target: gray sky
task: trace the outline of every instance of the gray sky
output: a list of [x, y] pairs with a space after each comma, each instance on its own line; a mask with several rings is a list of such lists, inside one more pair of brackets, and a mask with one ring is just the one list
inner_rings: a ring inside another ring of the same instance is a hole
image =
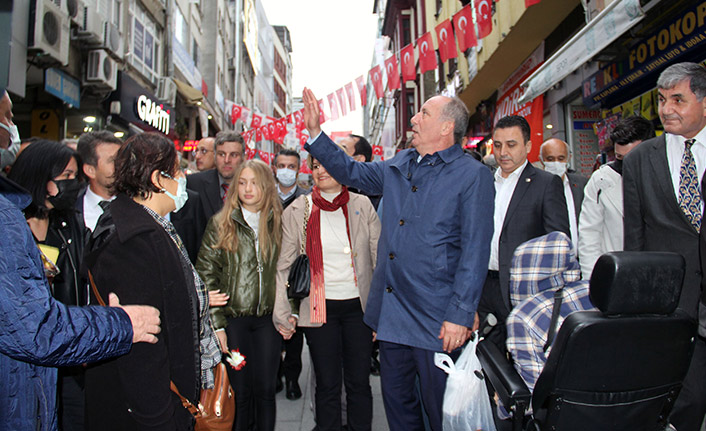
[[[366, 78], [372, 63], [378, 22], [377, 16], [372, 14], [374, 0], [261, 0], [271, 25], [285, 25], [289, 28], [292, 40], [293, 84], [294, 95], [300, 97], [304, 87], [311, 88], [319, 99], [325, 99], [328, 94], [334, 92], [363, 74]], [[322, 127], [326, 132], [350, 130], [354, 133], [362, 133], [362, 112], [359, 95], [355, 89], [357, 110], [334, 122], [326, 122]]]

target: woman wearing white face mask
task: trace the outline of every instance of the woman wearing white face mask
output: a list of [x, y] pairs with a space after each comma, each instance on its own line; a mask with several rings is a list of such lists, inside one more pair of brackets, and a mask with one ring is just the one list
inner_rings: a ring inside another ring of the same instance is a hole
[[113, 192], [116, 196], [99, 220], [88, 247], [86, 265], [93, 275], [98, 294], [93, 293], [92, 302], [97, 304], [99, 295], [104, 301], [110, 292], [116, 292], [124, 303], [153, 305], [161, 312], [162, 328], [156, 344], [135, 346], [127, 356], [89, 367], [86, 373], [86, 429], [140, 429], [193, 430], [193, 418], [170, 387], [172, 382], [184, 397], [197, 405], [201, 388], [213, 387], [212, 369], [221, 359], [216, 338], [210, 323], [208, 297], [204, 285], [190, 261], [184, 247], [173, 226], [165, 217], [168, 213], [180, 209], [187, 200], [184, 174], [180, 171], [173, 143], [160, 135], [147, 133], [129, 138], [116, 156]]

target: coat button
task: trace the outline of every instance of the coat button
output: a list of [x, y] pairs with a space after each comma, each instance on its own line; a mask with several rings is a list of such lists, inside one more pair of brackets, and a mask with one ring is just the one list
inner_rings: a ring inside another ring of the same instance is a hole
[[407, 179], [411, 179], [412, 174], [411, 173], [411, 172], [407, 174]]
[[406, 223], [405, 222], [402, 218], [399, 222], [399, 225], [402, 226]]
[[72, 239], [70, 237], [67, 241], [68, 244], [71, 244], [72, 243]]
[[386, 292], [391, 293], [393, 290], [391, 286], [389, 286], [386, 288]]
[[417, 191], [417, 187], [416, 186], [412, 186], [411, 190], [412, 192], [416, 192]]
[[394, 260], [395, 256], [395, 254], [394, 253], [390, 253], [389, 255], [389, 259], [392, 260]]
[[67, 223], [66, 222], [62, 222], [61, 225], [62, 227], [66, 227], [67, 225]]

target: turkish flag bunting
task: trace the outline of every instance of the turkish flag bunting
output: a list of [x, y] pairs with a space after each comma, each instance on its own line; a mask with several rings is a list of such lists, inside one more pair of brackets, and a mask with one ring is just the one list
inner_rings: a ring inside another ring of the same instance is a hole
[[268, 139], [272, 140], [276, 138], [276, 124], [275, 122], [271, 122], [267, 124], [267, 128], [269, 133], [270, 138]]
[[345, 96], [343, 86], [336, 91], [337, 100], [338, 98], [339, 107], [342, 116], [346, 116], [348, 113], [348, 109], [347, 111]]
[[293, 115], [294, 115], [295, 125], [296, 130], [300, 131], [304, 129], [303, 116], [303, 110], [297, 110], [299, 111], [295, 111]]
[[326, 115], [324, 108], [324, 103], [323, 99], [318, 100], [318, 101], [320, 112], [320, 124], [324, 124], [328, 118]]
[[309, 138], [309, 136], [304, 134], [302, 134], [299, 136], [301, 148], [303, 149], [305, 144], [306, 144]]
[[246, 148], [245, 150], [246, 160], [250, 160], [254, 158], [255, 154], [255, 150], [250, 148]]
[[477, 41], [475, 27], [472, 18], [472, 11], [470, 3], [469, 3], [453, 16], [453, 21], [455, 32], [460, 50], [464, 52], [468, 49], [477, 46]]
[[242, 134], [242, 136], [244, 140], [245, 145], [247, 146], [252, 137], [253, 131], [251, 130], [247, 130], [249, 131], [244, 131]]
[[258, 155], [261, 160], [267, 164], [269, 164], [269, 153], [266, 152], [262, 150], [258, 150]]
[[270, 140], [272, 139], [272, 135], [271, 131], [270, 124], [265, 124], [259, 128], [259, 130], [262, 136], [265, 140]]
[[[305, 174], [312, 174], [312, 171], [309, 169], [308, 164], [306, 159], [303, 159], [301, 164], [300, 173]], [[307, 140], [303, 141], [306, 142], [306, 141]], [[304, 137], [307, 138], [309, 137]]]
[[402, 73], [402, 78], [404, 82], [416, 79], [416, 71], [415, 60], [414, 47], [411, 43], [403, 48], [400, 52], [401, 65]]
[[383, 154], [383, 149], [381, 145], [373, 145], [372, 148], [374, 157], [375, 156], [380, 156], [383, 161], [384, 159]]
[[457, 58], [456, 45], [452, 28], [451, 21], [447, 19], [435, 27], [436, 31], [439, 51], [440, 57], [442, 62], [446, 62], [448, 59]]
[[478, 27], [478, 38], [482, 39], [487, 36], [492, 32], [492, 11], [491, 0], [475, 0], [476, 10], [476, 15]]
[[260, 127], [261, 126], [262, 118], [260, 115], [253, 113], [252, 115], [251, 128], [255, 129]]
[[263, 128], [257, 128], [255, 132], [255, 138], [256, 142], [261, 142], [263, 138], [263, 134], [262, 132]]
[[437, 69], [436, 57], [432, 39], [431, 33], [427, 32], [418, 39], [417, 38], [416, 44], [419, 50], [420, 71], [422, 74], [428, 71]]
[[367, 91], [365, 82], [363, 76], [359, 76], [356, 80], [357, 87], [361, 98], [361, 106], [366, 106], [367, 100]]
[[356, 109], [354, 96], [354, 92], [352, 83], [349, 83], [344, 86], [346, 94], [348, 99], [350, 111], [354, 111]]
[[388, 81], [388, 87], [390, 90], [399, 89], [400, 87], [400, 76], [398, 64], [397, 60], [396, 55], [393, 54], [392, 56], [385, 60], [385, 67], [387, 75]]
[[525, 0], [525, 4], [526, 8], [528, 8], [533, 5], [539, 4], [541, 0]]
[[339, 117], [339, 115], [338, 104], [336, 100], [336, 96], [335, 93], [330, 93], [327, 97], [328, 100], [331, 113], [331, 120], [336, 121]]
[[378, 64], [369, 71], [369, 75], [373, 85], [376, 96], [378, 99], [384, 97], [384, 91], [382, 82], [382, 78], [380, 66]]
[[231, 116], [231, 121], [233, 125], [234, 125], [241, 116], [242, 112], [242, 107], [238, 105], [234, 104], [232, 105]]

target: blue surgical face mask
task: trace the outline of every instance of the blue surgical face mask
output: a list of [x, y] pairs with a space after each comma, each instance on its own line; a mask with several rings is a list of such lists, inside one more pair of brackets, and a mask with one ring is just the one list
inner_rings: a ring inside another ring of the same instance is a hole
[[184, 206], [188, 199], [188, 194], [186, 188], [187, 179], [183, 176], [175, 179], [170, 175], [163, 171], [160, 171], [161, 175], [171, 179], [176, 180], [178, 184], [177, 193], [178, 194], [174, 195], [165, 189], [162, 189], [165, 194], [173, 200], [175, 204], [175, 208], [174, 212], [178, 212]]

